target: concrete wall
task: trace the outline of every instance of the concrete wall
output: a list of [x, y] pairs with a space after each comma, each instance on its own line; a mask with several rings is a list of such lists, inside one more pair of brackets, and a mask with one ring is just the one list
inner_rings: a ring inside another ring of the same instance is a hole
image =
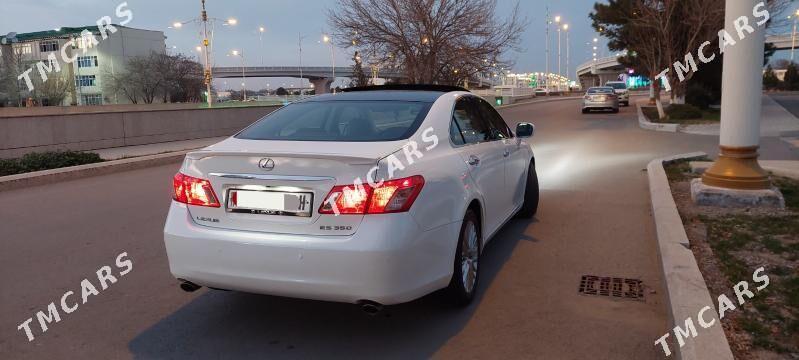
[[267, 107], [245, 107], [231, 108], [130, 111], [60, 115], [13, 117], [0, 117], [0, 158], [18, 157], [26, 153], [53, 150], [91, 150], [105, 148], [230, 135], [278, 108], [276, 105]]

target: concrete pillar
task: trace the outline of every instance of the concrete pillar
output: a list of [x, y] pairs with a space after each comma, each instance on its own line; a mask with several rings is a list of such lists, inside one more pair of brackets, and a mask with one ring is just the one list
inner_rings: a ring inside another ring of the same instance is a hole
[[330, 87], [333, 82], [333, 78], [319, 78], [315, 79], [308, 80], [313, 84], [314, 88], [315, 94], [319, 95], [320, 94], [330, 93], [331, 91]]
[[[724, 68], [722, 76], [722, 90], [720, 134], [720, 152], [718, 160], [703, 174], [702, 181], [705, 185], [734, 189], [769, 189], [771, 185], [767, 174], [757, 163], [760, 132], [760, 124], [762, 93], [762, 69], [764, 58], [765, 26], [757, 26], [757, 18], [752, 17], [754, 7], [762, 0], [737, 0], [725, 2], [725, 30], [736, 41], [735, 45], [729, 45], [724, 50]], [[740, 40], [734, 22], [741, 16], [747, 17], [755, 32], [749, 33], [744, 31], [745, 38]]]

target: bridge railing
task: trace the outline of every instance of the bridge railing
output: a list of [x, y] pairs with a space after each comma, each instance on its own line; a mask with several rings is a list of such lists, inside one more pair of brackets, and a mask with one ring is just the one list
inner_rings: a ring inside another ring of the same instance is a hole
[[[299, 71], [300, 67], [294, 66], [244, 66], [245, 72], [250, 71], [273, 71], [277, 72], [284, 71]], [[314, 67], [304, 66], [300, 68], [304, 71], [317, 71], [328, 72], [333, 70], [330, 66], [312, 66]], [[214, 67], [212, 70], [224, 72], [242, 72], [242, 66], [230, 66], [228, 67]], [[347, 72], [353, 70], [349, 67], [337, 67], [334, 69], [338, 72]]]
[[521, 96], [531, 96], [535, 94], [535, 92], [533, 88], [526, 87], [522, 88], [517, 88], [504, 88], [482, 89], [471, 90], [471, 92], [477, 95], [482, 96], [508, 96], [512, 97]]
[[591, 60], [581, 64], [576, 69], [578, 74], [588, 71], [592, 70], [595, 65], [597, 69], [600, 68], [605, 67], [609, 65], [614, 65], [618, 64], [617, 57], [615, 56], [610, 56], [608, 57], [600, 58], [595, 61]]

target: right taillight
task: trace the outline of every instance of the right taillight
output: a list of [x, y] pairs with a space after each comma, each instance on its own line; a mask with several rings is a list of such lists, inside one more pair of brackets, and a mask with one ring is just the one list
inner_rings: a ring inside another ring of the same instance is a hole
[[375, 188], [369, 185], [340, 185], [333, 187], [318, 210], [319, 214], [372, 214], [404, 212], [409, 210], [424, 185], [424, 178], [419, 175], [405, 178], [385, 181]]
[[212, 207], [220, 207], [220, 204], [210, 183], [208, 180], [197, 178], [178, 172], [173, 178], [173, 199], [178, 202], [193, 205]]

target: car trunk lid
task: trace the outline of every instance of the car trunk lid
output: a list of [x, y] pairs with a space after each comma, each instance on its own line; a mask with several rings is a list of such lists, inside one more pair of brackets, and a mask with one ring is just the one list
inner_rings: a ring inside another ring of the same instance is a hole
[[333, 186], [352, 184], [358, 179], [365, 184], [367, 174], [371, 168], [377, 165], [379, 159], [399, 149], [407, 141], [350, 143], [249, 140], [230, 138], [220, 143], [187, 155], [183, 170], [186, 174], [209, 180], [222, 206], [215, 208], [189, 205], [189, 210], [195, 222], [205, 226], [236, 230], [315, 235], [349, 235], [355, 232], [364, 215], [320, 215], [317, 210]]

